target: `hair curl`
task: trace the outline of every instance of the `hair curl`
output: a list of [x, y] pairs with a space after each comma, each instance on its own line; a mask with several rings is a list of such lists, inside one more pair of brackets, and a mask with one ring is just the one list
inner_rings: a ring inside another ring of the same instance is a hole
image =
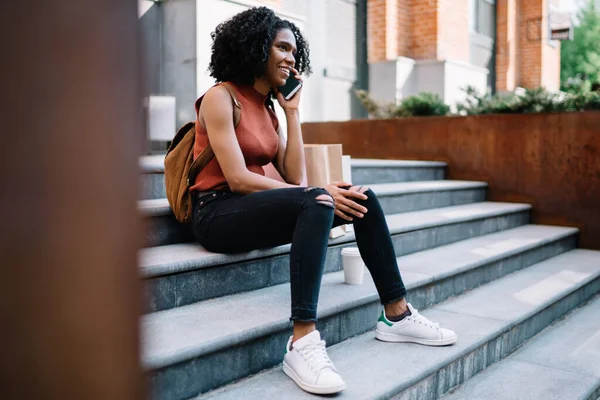
[[270, 9], [266, 7], [255, 7], [238, 14], [218, 25], [211, 35], [213, 40], [211, 60], [208, 69], [211, 75], [218, 82], [230, 81], [234, 83], [252, 85], [255, 79], [262, 76], [265, 72], [271, 46], [278, 31], [282, 29], [290, 29], [295, 36], [297, 51], [295, 55], [295, 67], [299, 73], [310, 73], [309, 49], [308, 44], [296, 26], [291, 22], [280, 18]]

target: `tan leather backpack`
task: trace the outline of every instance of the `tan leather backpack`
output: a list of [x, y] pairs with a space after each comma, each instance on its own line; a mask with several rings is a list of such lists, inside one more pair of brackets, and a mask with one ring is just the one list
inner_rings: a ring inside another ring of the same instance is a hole
[[[180, 223], [192, 223], [193, 199], [189, 189], [194, 183], [196, 177], [200, 172], [214, 157], [214, 153], [209, 143], [197, 158], [193, 159], [193, 154], [196, 130], [194, 122], [188, 122], [179, 129], [167, 151], [164, 164], [165, 168], [164, 175], [167, 198], [174, 215]], [[220, 83], [228, 90], [233, 102], [233, 109], [234, 127], [237, 128], [240, 120], [242, 107], [232, 87], [226, 83]], [[199, 102], [196, 106], [198, 112], [199, 108]]]

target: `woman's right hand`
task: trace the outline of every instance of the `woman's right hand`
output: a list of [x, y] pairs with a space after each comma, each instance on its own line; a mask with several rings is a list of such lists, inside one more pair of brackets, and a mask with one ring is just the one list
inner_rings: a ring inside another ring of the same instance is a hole
[[368, 199], [366, 195], [357, 191], [352, 191], [343, 188], [352, 186], [351, 184], [344, 182], [334, 182], [325, 186], [324, 189], [327, 190], [334, 200], [335, 206], [335, 214], [341, 218], [348, 221], [352, 221], [354, 216], [361, 219], [368, 210], [351, 199], [354, 198], [364, 200]]

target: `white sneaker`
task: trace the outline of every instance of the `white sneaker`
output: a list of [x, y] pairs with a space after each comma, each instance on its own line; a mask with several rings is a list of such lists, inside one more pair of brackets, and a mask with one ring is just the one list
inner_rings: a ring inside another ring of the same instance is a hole
[[442, 346], [454, 344], [457, 340], [457, 336], [455, 332], [451, 330], [439, 327], [438, 323], [433, 323], [425, 317], [419, 314], [418, 310], [414, 309], [411, 304], [407, 304], [412, 314], [406, 317], [402, 320], [398, 322], [392, 322], [387, 319], [383, 310], [382, 314], [377, 323], [376, 336], [378, 340], [389, 342], [409, 342], [432, 346]]
[[345, 383], [335, 368], [326, 351], [325, 341], [321, 340], [320, 333], [316, 330], [301, 338], [294, 343], [292, 348], [292, 336], [288, 341], [283, 363], [283, 371], [288, 376], [301, 388], [309, 393], [318, 394], [331, 394], [339, 392], [345, 389]]

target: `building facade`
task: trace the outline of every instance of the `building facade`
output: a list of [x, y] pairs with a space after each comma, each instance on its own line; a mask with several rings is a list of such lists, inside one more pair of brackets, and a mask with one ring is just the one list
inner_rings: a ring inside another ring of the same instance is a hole
[[140, 27], [144, 46], [145, 94], [167, 94], [177, 98], [177, 123], [181, 124], [194, 118], [194, 100], [214, 84], [207, 71], [210, 58], [211, 34], [217, 24], [239, 12], [254, 6], [269, 6], [280, 16], [293, 22], [302, 30], [310, 45], [313, 74], [306, 79], [301, 114], [303, 121], [347, 120], [367, 116], [353, 93], [354, 88], [368, 89], [375, 98], [382, 101], [396, 101], [404, 97], [424, 91], [438, 93], [449, 105], [464, 98], [463, 88], [469, 84], [483, 91], [511, 91], [518, 87], [545, 87], [553, 91], [559, 88], [560, 43], [548, 40], [551, 17], [560, 0], [170, 0], [154, 1], [140, 0]]
[[543, 86], [550, 90], [558, 90], [560, 75], [560, 42], [549, 40], [550, 24], [552, 13], [560, 4], [560, 0], [368, 0], [368, 53], [370, 69], [370, 92], [379, 100], [393, 101], [423, 91], [438, 93], [449, 105], [464, 98], [463, 88], [467, 85], [475, 86], [479, 91], [511, 91], [519, 87], [529, 88]]
[[145, 81], [148, 93], [172, 94], [177, 100], [177, 122], [182, 123], [194, 118], [193, 102], [198, 97], [214, 84], [207, 71], [211, 52], [211, 33], [219, 23], [239, 12], [254, 6], [269, 6], [280, 16], [295, 23], [307, 38], [310, 46], [313, 74], [307, 78], [303, 94], [301, 116], [304, 121], [346, 120], [365, 115], [352, 90], [358, 78], [360, 65], [365, 77], [368, 69], [366, 62], [366, 17], [362, 21], [363, 39], [357, 38], [357, 11], [361, 2], [366, 6], [366, 0], [167, 0], [157, 3], [140, 0], [140, 17], [147, 64]]

